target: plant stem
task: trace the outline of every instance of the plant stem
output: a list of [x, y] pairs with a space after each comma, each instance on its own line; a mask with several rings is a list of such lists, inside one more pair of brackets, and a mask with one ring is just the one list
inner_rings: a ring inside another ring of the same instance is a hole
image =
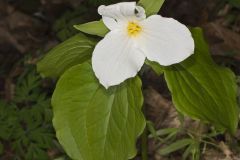
[[147, 134], [147, 129], [145, 128], [143, 133], [141, 137], [141, 152], [142, 160], [148, 160], [147, 147], [147, 137], [148, 139]]
[[[148, 148], [147, 150], [148, 146], [148, 139], [147, 130], [148, 132], [147, 128], [147, 124], [141, 136], [141, 154], [142, 160], [148, 160], [148, 154], [147, 152]], [[144, 104], [142, 109], [143, 113], [145, 116], [146, 118], [146, 107]]]

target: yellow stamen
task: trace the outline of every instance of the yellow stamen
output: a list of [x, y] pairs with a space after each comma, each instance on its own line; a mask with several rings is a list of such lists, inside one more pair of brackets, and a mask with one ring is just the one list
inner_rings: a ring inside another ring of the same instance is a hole
[[141, 26], [138, 26], [140, 25], [135, 22], [129, 22], [128, 25], [127, 29], [128, 35], [132, 37], [136, 37], [138, 34], [139, 36], [139, 34], [142, 30]]

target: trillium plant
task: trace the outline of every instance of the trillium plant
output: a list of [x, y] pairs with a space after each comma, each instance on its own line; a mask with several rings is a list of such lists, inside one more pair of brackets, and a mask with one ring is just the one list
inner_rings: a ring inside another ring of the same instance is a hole
[[163, 74], [172, 95], [172, 99], [176, 108], [181, 114], [213, 125], [217, 130], [235, 133], [238, 122], [237, 89], [235, 75], [227, 68], [216, 65], [211, 58], [208, 47], [204, 39], [201, 28], [189, 28], [176, 20], [163, 17], [157, 14], [164, 1], [160, 0], [141, 0], [137, 2], [123, 2], [106, 6], [102, 5], [98, 9], [98, 13], [102, 16], [101, 20], [73, 26], [80, 32], [54, 48], [38, 63], [37, 67], [42, 76], [58, 79], [57, 85], [52, 97], [52, 102], [54, 117], [53, 122], [59, 142], [72, 159], [81, 160], [127, 160], [133, 158], [137, 152], [135, 145], [137, 139], [142, 133], [146, 125], [146, 121], [141, 109], [143, 105], [143, 98], [141, 86], [141, 80], [137, 73], [146, 65], [150, 67], [159, 75]]

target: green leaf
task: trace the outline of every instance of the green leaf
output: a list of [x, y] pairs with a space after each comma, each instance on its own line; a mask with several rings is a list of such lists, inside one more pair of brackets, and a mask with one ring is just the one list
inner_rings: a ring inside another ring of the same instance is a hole
[[146, 12], [147, 16], [153, 15], [158, 13], [163, 4], [165, 0], [140, 0], [138, 3], [138, 5], [142, 6], [144, 8]]
[[161, 129], [157, 131], [156, 132], [157, 137], [158, 136], [162, 136], [170, 134], [174, 133], [172, 134], [178, 134], [176, 133], [180, 130], [177, 128], [163, 128], [165, 129]]
[[162, 66], [158, 63], [153, 61], [147, 60], [146, 59], [145, 63], [152, 68], [157, 75], [160, 75], [164, 73], [164, 67]]
[[210, 122], [218, 128], [224, 128], [228, 129], [231, 133], [235, 133], [237, 127], [238, 119], [238, 108], [236, 99], [237, 93], [237, 87], [236, 83], [235, 76], [232, 71], [226, 68], [218, 66], [213, 62], [210, 56], [208, 47], [206, 43], [203, 38], [203, 35], [201, 29], [196, 28], [192, 30], [192, 34], [195, 41], [195, 54], [183, 62], [166, 68], [164, 74], [169, 88], [172, 94], [173, 101], [176, 107], [180, 112], [193, 118], [202, 120], [206, 122]]
[[228, 0], [231, 5], [237, 8], [240, 8], [240, 0]]
[[85, 63], [73, 67], [64, 73], [57, 84], [57, 86], [52, 98], [52, 102], [54, 115], [53, 123], [57, 134], [58, 139], [70, 157], [77, 160], [126, 160], [135, 156], [136, 152], [135, 145], [136, 139], [142, 132], [145, 126], [145, 121], [141, 109], [143, 102], [143, 98], [141, 90], [141, 82], [139, 78], [130, 79], [120, 85], [107, 90], [101, 85], [95, 77], [90, 64], [89, 63]]
[[69, 68], [77, 64], [80, 64], [91, 58], [91, 56], [95, 43], [88, 38], [82, 34], [78, 34], [64, 42], [58, 45], [47, 53], [47, 54], [43, 59], [38, 62], [37, 67], [38, 72], [40, 72], [42, 76], [49, 77], [58, 77]]
[[193, 150], [194, 152], [196, 145], [195, 147], [195, 143], [191, 143], [193, 144], [190, 144], [184, 152], [182, 156], [183, 160], [185, 160], [191, 155], [189, 154], [193, 154]]
[[156, 132], [156, 130], [155, 130], [153, 122], [149, 121], [146, 121], [146, 126], [148, 130], [151, 134], [147, 137], [152, 138], [158, 139], [156, 138], [158, 138]]
[[187, 145], [191, 145], [189, 144], [193, 143], [193, 140], [188, 138], [184, 139], [182, 139], [175, 142], [164, 148], [159, 150], [159, 154], [164, 155], [166, 155], [170, 153], [174, 152], [187, 146]]
[[105, 25], [101, 19], [100, 21], [96, 21], [90, 22], [83, 24], [78, 25], [74, 25], [74, 29], [75, 28], [80, 31], [88, 34], [95, 35], [102, 37], [104, 37], [109, 31], [109, 30]]

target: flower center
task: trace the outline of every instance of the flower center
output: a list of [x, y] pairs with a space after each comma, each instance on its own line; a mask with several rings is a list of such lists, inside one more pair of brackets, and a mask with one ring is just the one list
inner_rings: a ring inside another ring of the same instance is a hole
[[135, 22], [129, 22], [128, 25], [127, 29], [128, 35], [132, 37], [136, 37], [142, 30], [141, 26], [138, 26], [140, 25]]

